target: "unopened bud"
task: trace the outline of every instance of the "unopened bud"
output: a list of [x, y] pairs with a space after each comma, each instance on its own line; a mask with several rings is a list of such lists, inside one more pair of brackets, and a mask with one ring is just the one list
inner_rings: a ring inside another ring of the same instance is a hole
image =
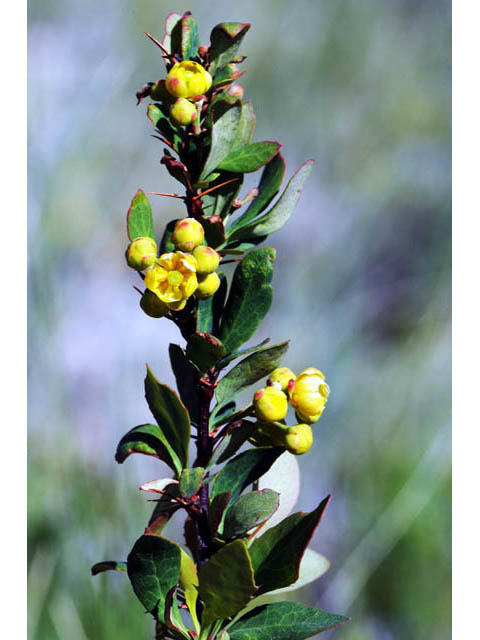
[[126, 251], [125, 255], [128, 265], [135, 270], [142, 271], [154, 263], [157, 257], [158, 251], [156, 241], [149, 237], [138, 237], [130, 243]]
[[244, 90], [242, 86], [238, 84], [234, 83], [233, 82], [228, 88], [226, 92], [229, 96], [233, 97], [242, 98], [244, 94]]
[[167, 305], [163, 301], [159, 299], [157, 295], [151, 291], [147, 289], [142, 296], [140, 300], [140, 306], [145, 313], [149, 316], [155, 318], [159, 318], [163, 317], [167, 314], [168, 310]]
[[307, 424], [297, 424], [297, 425], [289, 427], [285, 439], [285, 446], [289, 452], [295, 455], [301, 455], [307, 452], [311, 447], [313, 443], [313, 435], [311, 427]]
[[199, 63], [187, 60], [174, 64], [167, 76], [165, 82], [166, 87], [169, 93], [175, 97], [180, 98], [192, 98], [198, 95], [205, 94], [211, 86], [212, 82], [212, 78], [209, 72], [204, 69]]
[[279, 389], [275, 387], [268, 387], [257, 390], [254, 395], [253, 402], [257, 419], [262, 422], [271, 422], [283, 420], [286, 416], [288, 411], [288, 407], [287, 396]]
[[198, 279], [198, 287], [195, 292], [195, 296], [199, 299], [203, 300], [208, 298], [215, 294], [219, 287], [221, 282], [219, 276], [215, 273], [211, 273], [205, 276], [200, 276]]
[[300, 421], [311, 424], [317, 422], [323, 413], [330, 391], [328, 384], [326, 383], [324, 374], [316, 368], [310, 367], [301, 372], [297, 377], [294, 383], [289, 384], [288, 391], [290, 402], [295, 409], [297, 417]]
[[288, 387], [290, 380], [295, 380], [296, 378], [295, 374], [287, 367], [281, 367], [274, 370], [270, 376], [267, 381], [268, 386], [279, 386], [283, 392], [287, 392]]
[[193, 251], [193, 255], [197, 262], [197, 275], [206, 275], [214, 272], [218, 268], [220, 260], [220, 255], [213, 249], [205, 245], [198, 245]]
[[170, 115], [175, 122], [180, 125], [186, 126], [190, 124], [195, 120], [196, 114], [196, 108], [194, 104], [188, 100], [184, 98], [178, 98], [175, 103], [171, 106], [170, 111]]
[[204, 230], [201, 224], [194, 218], [184, 218], [176, 222], [172, 237], [172, 241], [178, 249], [182, 251], [191, 252], [194, 248], [203, 243], [204, 239]]

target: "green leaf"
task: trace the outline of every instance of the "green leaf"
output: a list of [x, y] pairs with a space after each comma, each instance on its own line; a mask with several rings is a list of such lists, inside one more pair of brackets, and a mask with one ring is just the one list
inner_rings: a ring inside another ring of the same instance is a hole
[[227, 230], [227, 236], [229, 240], [236, 238], [236, 232], [252, 220], [258, 215], [267, 207], [278, 192], [282, 183], [285, 172], [285, 162], [282, 155], [279, 152], [271, 161], [267, 163], [263, 171], [258, 188], [258, 194], [246, 211], [237, 219], [233, 223]]
[[167, 386], [158, 382], [149, 367], [147, 365], [147, 374], [145, 380], [145, 396], [150, 409], [152, 413], [181, 462], [183, 468], [188, 467], [188, 452], [190, 436], [190, 422], [188, 412], [178, 397], [176, 393]]
[[225, 437], [215, 451], [214, 458], [215, 464], [221, 464], [227, 460], [236, 453], [240, 448], [253, 434], [257, 427], [257, 424], [246, 420], [242, 420], [241, 426], [237, 427]]
[[178, 584], [179, 580], [181, 561], [181, 551], [178, 545], [163, 538], [155, 536], [143, 535], [137, 540], [128, 557], [127, 564], [127, 571], [135, 593], [147, 611], [155, 616], [163, 616], [167, 594]]
[[269, 489], [265, 489], [261, 491], [253, 491], [244, 495], [239, 497], [230, 507], [226, 513], [223, 530], [223, 535], [224, 539], [228, 539], [243, 535], [253, 528], [268, 520], [273, 514], [279, 506], [279, 494]]
[[224, 185], [205, 195], [202, 198], [203, 211], [209, 216], [219, 216], [225, 218], [229, 212], [233, 201], [237, 196], [243, 182], [243, 175], [226, 172], [220, 172], [217, 178], [209, 184], [209, 188], [222, 184], [231, 180], [235, 181]]
[[273, 290], [271, 284], [273, 273], [273, 264], [276, 253], [273, 248], [263, 248], [254, 250], [244, 257], [235, 270], [229, 296], [223, 314], [219, 337], [229, 354], [233, 352], [250, 339], [270, 308], [273, 296]]
[[237, 135], [232, 146], [231, 151], [236, 150], [250, 144], [252, 141], [256, 124], [256, 118], [251, 101], [247, 101], [242, 104], [241, 116], [239, 126], [237, 130]]
[[[209, 422], [209, 426], [211, 430], [218, 426], [227, 422], [237, 414], [236, 410], [235, 412], [236, 405], [235, 401], [229, 401], [223, 407], [217, 404], [215, 408], [210, 415]], [[243, 408], [242, 410], [241, 410], [243, 415]]]
[[225, 349], [221, 342], [209, 333], [198, 332], [191, 335], [187, 343], [186, 350], [186, 355], [189, 360], [196, 365], [201, 375], [203, 375], [217, 363], [225, 354]]
[[250, 27], [250, 24], [242, 23], [227, 22], [216, 25], [212, 30], [210, 38], [211, 42], [210, 51], [210, 73], [213, 74], [234, 59], [243, 38]]
[[293, 514], [275, 526], [271, 528], [253, 542], [250, 548], [250, 553], [255, 573], [255, 578], [260, 587], [258, 595], [293, 584], [298, 579], [301, 560], [304, 552], [323, 514], [330, 499], [328, 495], [320, 504], [317, 509], [308, 514], [300, 512]]
[[273, 370], [279, 366], [283, 357], [287, 351], [289, 346], [289, 340], [257, 351], [245, 358], [229, 371], [219, 382], [216, 388], [215, 392], [218, 404], [223, 405], [225, 401], [234, 399], [237, 395], [262, 378], [268, 376]]
[[215, 495], [211, 501], [210, 507], [208, 513], [208, 519], [209, 527], [212, 537], [212, 538], [216, 537], [226, 511], [231, 499], [231, 492], [229, 491], [228, 491]]
[[184, 590], [186, 603], [188, 607], [197, 634], [199, 633], [200, 627], [196, 612], [196, 604], [198, 597], [198, 587], [199, 583], [196, 565], [190, 556], [181, 548], [181, 566], [179, 580], [180, 587]]
[[246, 226], [243, 226], [234, 237], [241, 239], [242, 238], [263, 237], [273, 233], [283, 227], [288, 220], [297, 203], [306, 180], [310, 174], [313, 166], [313, 160], [310, 160], [303, 164], [290, 180], [284, 192], [275, 205], [267, 212]]
[[143, 190], [139, 189], [132, 200], [127, 213], [127, 228], [128, 236], [131, 241], [139, 237], [149, 237], [155, 240], [155, 234], [153, 224], [152, 212], [150, 204]]
[[139, 453], [156, 457], [165, 462], [176, 472], [177, 476], [181, 473], [182, 467], [182, 463], [177, 454], [169, 442], [161, 427], [157, 425], [148, 424], [144, 424], [135, 427], [125, 434], [118, 444], [115, 456], [115, 460], [119, 463], [123, 463], [126, 458], [133, 453]]
[[193, 423], [198, 424], [198, 400], [197, 387], [199, 376], [193, 365], [190, 363], [183, 350], [180, 346], [173, 343], [169, 345], [169, 354], [171, 366], [176, 379], [177, 386], [182, 402], [186, 407]]
[[199, 575], [199, 594], [205, 606], [202, 615], [202, 628], [216, 620], [233, 616], [242, 609], [256, 590], [251, 563], [246, 545], [243, 540], [238, 540], [230, 544], [227, 544], [211, 557], [207, 563], [200, 568]]
[[231, 149], [227, 156], [217, 165], [218, 169], [239, 173], [248, 173], [256, 171], [269, 162], [278, 153], [281, 146], [278, 142], [265, 141], [248, 144], [244, 146]]
[[165, 138], [173, 144], [176, 149], [178, 148], [179, 144], [182, 140], [177, 128], [173, 126], [168, 114], [168, 110], [164, 107], [161, 108], [158, 104], [149, 104], [147, 108], [147, 116], [150, 121], [158, 130], [162, 135]]
[[92, 576], [94, 576], [100, 573], [111, 570], [125, 572], [127, 571], [127, 565], [125, 562], [109, 561], [103, 561], [93, 565], [91, 568], [91, 572]]
[[200, 180], [204, 179], [213, 171], [217, 168], [224, 158], [226, 158], [235, 139], [241, 116], [241, 101], [237, 101], [233, 103], [221, 99], [211, 105], [210, 117], [212, 129], [210, 150], [204, 167], [199, 178]]
[[209, 333], [214, 335], [218, 335], [219, 331], [220, 320], [223, 310], [227, 289], [227, 281], [225, 276], [222, 272], [218, 273], [221, 283], [216, 293], [208, 299], [199, 301], [197, 311], [197, 332]]
[[283, 602], [260, 607], [247, 614], [228, 628], [231, 640], [304, 640], [326, 630], [331, 629], [348, 621], [348, 618], [305, 606], [301, 604], [292, 602]]
[[184, 60], [194, 59], [198, 53], [199, 39], [198, 26], [196, 21], [188, 11], [183, 17], [181, 23], [181, 52]]
[[234, 360], [244, 355], [255, 352], [261, 349], [266, 344], [270, 342], [270, 338], [266, 338], [266, 339], [256, 345], [252, 347], [248, 347], [244, 349], [241, 349], [223, 358], [218, 364], [217, 368], [224, 368]]
[[[176, 25], [182, 20], [182, 16], [174, 12], [170, 12], [167, 16], [165, 22], [165, 34], [163, 39], [162, 44], [169, 53], [177, 53], [176, 49], [172, 49], [172, 44], [171, 40], [172, 32]], [[169, 64], [168, 60], [165, 59], [166, 64]], [[177, 52], [180, 53], [180, 51]]]
[[205, 469], [201, 467], [196, 467], [189, 469], [184, 469], [180, 477], [179, 486], [180, 493], [187, 498], [191, 498], [200, 488], [205, 473]]
[[217, 495], [221, 493], [230, 491], [232, 494], [232, 501], [236, 499], [246, 487], [254, 482], [269, 469], [278, 457], [285, 450], [281, 447], [256, 447], [258, 448], [248, 450], [240, 454], [231, 460], [222, 468], [213, 484], [211, 495], [212, 499]]

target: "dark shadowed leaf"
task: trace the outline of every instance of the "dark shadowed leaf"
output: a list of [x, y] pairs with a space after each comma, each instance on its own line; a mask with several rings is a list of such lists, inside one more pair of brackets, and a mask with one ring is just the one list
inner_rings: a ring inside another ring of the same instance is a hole
[[149, 237], [155, 240], [155, 234], [153, 225], [152, 212], [150, 204], [143, 190], [139, 189], [132, 200], [127, 215], [127, 228], [128, 236], [131, 241], [139, 237]]
[[243, 38], [250, 27], [250, 24], [229, 22], [219, 24], [214, 27], [211, 33], [210, 60], [211, 60], [210, 71], [213, 74], [234, 59]]
[[149, 424], [143, 424], [135, 427], [122, 437], [117, 447], [115, 458], [118, 463], [123, 463], [128, 456], [134, 453], [139, 453], [156, 457], [165, 462], [175, 471], [178, 477], [182, 469], [182, 463], [160, 426]]
[[171, 366], [176, 379], [177, 387], [182, 401], [189, 413], [191, 419], [196, 425], [198, 422], [198, 400], [197, 387], [199, 376], [192, 364], [190, 363], [183, 350], [179, 345], [173, 344], [169, 344], [169, 353]]
[[206, 332], [214, 335], [218, 335], [220, 322], [227, 290], [227, 281], [225, 276], [222, 272], [218, 273], [221, 283], [219, 288], [213, 296], [205, 300], [198, 301], [197, 318], [197, 332]]
[[196, 467], [189, 469], [184, 469], [180, 477], [179, 486], [180, 493], [186, 498], [190, 498], [199, 490], [205, 473], [205, 469], [201, 467]]
[[216, 338], [208, 333], [195, 333], [188, 339], [186, 350], [186, 355], [188, 359], [196, 365], [201, 375], [205, 374], [212, 367], [225, 355], [225, 349], [221, 342]]
[[209, 526], [212, 537], [216, 537], [220, 526], [223, 520], [223, 517], [231, 499], [231, 492], [227, 491], [222, 493], [215, 495], [211, 502], [208, 514], [208, 518]]
[[93, 576], [106, 571], [111, 571], [111, 570], [115, 571], [126, 572], [127, 570], [127, 566], [126, 562], [108, 561], [104, 561], [97, 563], [91, 567], [91, 573]]

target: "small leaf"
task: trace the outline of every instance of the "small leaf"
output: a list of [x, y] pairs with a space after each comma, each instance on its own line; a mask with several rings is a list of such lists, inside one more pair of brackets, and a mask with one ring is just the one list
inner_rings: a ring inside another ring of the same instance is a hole
[[243, 38], [250, 27], [250, 24], [229, 22], [230, 23], [222, 23], [215, 26], [211, 33], [210, 60], [211, 60], [210, 71], [213, 74], [234, 59]]
[[172, 126], [172, 122], [168, 116], [168, 112], [165, 108], [161, 108], [156, 104], [149, 104], [147, 108], [147, 116], [150, 121], [158, 130], [162, 135], [165, 138], [173, 144], [175, 148], [178, 148], [179, 143], [181, 142], [181, 138], [176, 127]]
[[145, 483], [140, 486], [140, 490], [147, 492], [162, 493], [166, 487], [174, 482], [171, 478], [163, 478], [155, 480]]
[[173, 344], [169, 344], [169, 354], [171, 366], [176, 379], [177, 387], [182, 401], [189, 413], [191, 419], [196, 425], [198, 422], [198, 400], [197, 387], [199, 376], [192, 364], [190, 363], [183, 350], [179, 345]]
[[125, 572], [127, 571], [127, 565], [125, 562], [109, 561], [103, 561], [93, 565], [91, 568], [91, 572], [92, 576], [94, 576], [100, 573], [111, 570]]
[[205, 469], [201, 467], [196, 467], [189, 469], [184, 469], [180, 477], [179, 484], [179, 488], [180, 492], [184, 497], [189, 498], [196, 494], [200, 487], [205, 473]]
[[[162, 44], [167, 51], [172, 54], [178, 52], [172, 49], [172, 45], [171, 38], [172, 32], [178, 22], [182, 20], [182, 16], [174, 12], [170, 12], [167, 16], [165, 22], [165, 34], [163, 39]], [[169, 64], [168, 60], [165, 59], [165, 63]]]
[[257, 424], [246, 420], [242, 420], [241, 426], [237, 427], [225, 437], [215, 451], [214, 458], [214, 463], [219, 464], [223, 463], [236, 453], [240, 448], [253, 434], [257, 427]]
[[196, 365], [201, 375], [205, 374], [211, 368], [225, 355], [225, 349], [221, 342], [216, 338], [208, 333], [203, 333], [199, 332], [194, 334], [189, 338], [186, 349], [186, 355], [188, 359]]
[[133, 453], [139, 453], [156, 457], [165, 462], [179, 475], [182, 469], [182, 464], [174, 449], [173, 449], [163, 431], [158, 425], [144, 424], [135, 427], [125, 434], [118, 444], [115, 456], [115, 460], [119, 463], [123, 463], [126, 458]]
[[221, 283], [216, 293], [208, 299], [199, 301], [197, 311], [197, 332], [209, 333], [216, 336], [219, 332], [220, 321], [223, 310], [227, 289], [227, 281], [225, 276], [222, 272], [218, 273]]
[[243, 535], [254, 527], [259, 525], [269, 519], [279, 506], [279, 494], [269, 489], [265, 489], [261, 491], [253, 491], [244, 495], [239, 497], [231, 506], [226, 513], [223, 530], [223, 535], [224, 539], [228, 539]]
[[164, 493], [160, 494], [159, 498], [156, 502], [155, 507], [148, 522], [145, 532], [146, 535], [153, 535], [160, 536], [165, 526], [174, 513], [182, 506], [175, 500], [179, 496], [178, 481], [171, 481], [171, 483], [164, 488]]
[[283, 357], [288, 349], [289, 341], [276, 345], [270, 346], [255, 352], [244, 359], [229, 371], [219, 382], [215, 391], [218, 404], [222, 406], [225, 401], [234, 399], [237, 395], [262, 378], [268, 376], [273, 370], [279, 366]]
[[349, 621], [346, 617], [332, 614], [297, 603], [291, 602], [282, 602], [257, 608], [244, 616], [228, 628], [231, 640], [304, 640], [326, 630], [330, 629]]
[[218, 169], [239, 173], [250, 173], [256, 171], [269, 162], [279, 151], [281, 145], [277, 142], [272, 142], [267, 141], [248, 144], [244, 146], [231, 149], [227, 156], [217, 165]]
[[158, 613], [162, 615], [165, 607], [165, 601], [168, 593], [178, 584], [181, 564], [181, 551], [179, 545], [160, 537], [145, 535], [139, 538], [132, 549], [127, 559], [127, 571], [135, 593], [147, 611], [156, 617]]
[[188, 466], [188, 451], [190, 436], [190, 422], [187, 410], [178, 397], [176, 393], [167, 386], [158, 382], [149, 367], [147, 365], [147, 375], [145, 379], [145, 396], [150, 409], [157, 422], [167, 438], [169, 443], [181, 461], [183, 469]]
[[211, 108], [210, 117], [212, 130], [210, 151], [203, 169], [198, 180], [203, 180], [213, 171], [217, 168], [224, 158], [226, 158], [235, 139], [241, 116], [241, 102], [237, 100], [233, 104], [225, 100], [218, 100]]
[[240, 539], [230, 544], [227, 544], [211, 557], [207, 563], [200, 568], [199, 577], [199, 594], [205, 607], [202, 614], [202, 628], [216, 620], [233, 616], [242, 609], [256, 590], [251, 563], [245, 542]]
[[266, 531], [263, 535], [255, 539], [250, 548], [250, 553], [255, 573], [255, 578], [260, 587], [258, 595], [293, 584], [298, 579], [300, 564], [303, 554], [329, 502], [330, 496], [326, 496], [317, 509], [308, 514], [300, 512], [293, 514], [275, 526]]
[[268, 206], [280, 189], [285, 173], [285, 162], [282, 155], [279, 152], [271, 161], [267, 163], [263, 171], [258, 188], [258, 194], [245, 212], [237, 219], [233, 223], [227, 230], [227, 236], [229, 240], [237, 237], [236, 232], [248, 223], [253, 220]]
[[212, 487], [212, 499], [218, 494], [229, 491], [232, 493], [232, 500], [236, 499], [248, 485], [254, 482], [267, 471], [278, 457], [285, 450], [281, 447], [258, 447], [258, 448], [247, 450], [229, 461], [220, 471]]
[[215, 408], [212, 412], [209, 419], [209, 425], [211, 431], [216, 427], [227, 422], [232, 418], [233, 419], [237, 412], [235, 411], [236, 405], [235, 401], [230, 401], [222, 406], [217, 404]]
[[198, 26], [196, 21], [188, 11], [183, 17], [181, 23], [181, 52], [184, 60], [194, 59], [198, 53], [199, 39]]
[[198, 587], [199, 583], [196, 565], [190, 556], [181, 548], [181, 564], [179, 580], [180, 587], [184, 590], [186, 603], [190, 613], [197, 635], [200, 630], [200, 626], [196, 612], [196, 604], [198, 597]]
[[153, 224], [152, 212], [150, 204], [143, 190], [139, 189], [132, 200], [127, 215], [127, 230], [129, 239], [132, 241], [138, 237], [149, 237], [155, 240], [155, 234]]
[[270, 284], [273, 276], [273, 263], [275, 259], [275, 250], [270, 248], [263, 248], [252, 251], [244, 257], [235, 270], [229, 296], [223, 313], [219, 336], [228, 353], [232, 353], [250, 339], [270, 308], [273, 296], [273, 290]]
[[253, 138], [256, 122], [256, 118], [251, 101], [247, 101], [242, 104], [241, 116], [236, 138], [232, 146], [231, 151], [233, 151], [251, 143]]
[[313, 160], [309, 160], [301, 166], [291, 179], [282, 195], [274, 206], [267, 212], [246, 226], [242, 227], [235, 236], [237, 238], [242, 238], [263, 237], [273, 233], [283, 227], [288, 220], [297, 203], [306, 180], [310, 174], [313, 166]]

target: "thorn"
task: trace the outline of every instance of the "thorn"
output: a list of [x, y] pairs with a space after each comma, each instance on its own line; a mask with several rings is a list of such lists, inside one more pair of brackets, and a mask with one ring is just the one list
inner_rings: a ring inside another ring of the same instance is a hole
[[173, 57], [160, 42], [149, 33], [145, 31], [144, 30], [144, 34], [161, 49], [165, 56], [169, 58], [169, 59]]
[[193, 198], [194, 200], [214, 191], [215, 190], [220, 188], [226, 185], [239, 180], [239, 178], [234, 178], [217, 185], [216, 185], [199, 194], [198, 194]]
[[175, 198], [185, 200], [185, 196], [180, 195], [176, 194], [167, 193], [159, 192], [145, 192], [147, 193], [145, 194], [152, 195], [162, 196]]

